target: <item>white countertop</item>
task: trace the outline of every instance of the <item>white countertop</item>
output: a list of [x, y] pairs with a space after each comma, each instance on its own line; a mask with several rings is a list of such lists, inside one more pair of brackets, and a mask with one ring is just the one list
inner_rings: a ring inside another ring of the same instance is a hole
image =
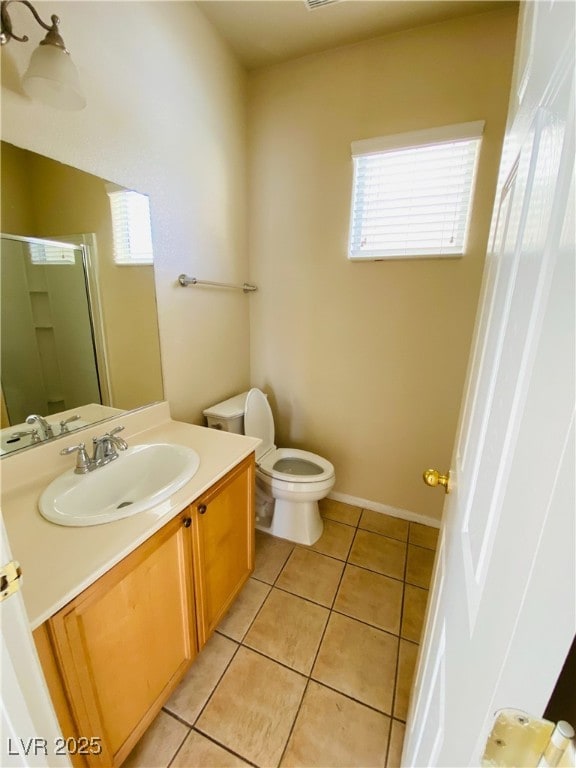
[[[22, 592], [32, 630], [37, 627], [153, 534], [242, 460], [253, 452], [259, 443], [258, 439], [214, 430], [171, 420], [167, 403], [161, 403], [119, 417], [50, 443], [13, 455], [2, 461], [2, 511], [13, 556], [20, 563], [23, 575]], [[48, 522], [38, 512], [38, 499], [51, 480], [74, 465], [75, 455], [62, 457], [59, 450], [77, 442], [79, 438], [86, 442], [120, 424], [125, 426], [122, 436], [131, 445], [162, 442], [176, 443], [194, 448], [200, 456], [200, 466], [195, 476], [181, 489], [156, 509], [102, 525], [86, 527], [65, 527]]]

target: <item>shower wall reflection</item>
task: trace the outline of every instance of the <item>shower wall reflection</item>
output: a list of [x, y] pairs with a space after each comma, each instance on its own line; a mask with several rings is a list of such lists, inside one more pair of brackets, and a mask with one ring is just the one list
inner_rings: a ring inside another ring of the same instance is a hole
[[22, 423], [31, 413], [51, 415], [89, 403], [102, 403], [87, 289], [83, 249], [74, 246], [62, 247], [40, 242], [13, 240], [2, 236], [0, 265], [1, 269], [0, 286], [1, 331], [0, 355], [4, 401], [10, 425]]

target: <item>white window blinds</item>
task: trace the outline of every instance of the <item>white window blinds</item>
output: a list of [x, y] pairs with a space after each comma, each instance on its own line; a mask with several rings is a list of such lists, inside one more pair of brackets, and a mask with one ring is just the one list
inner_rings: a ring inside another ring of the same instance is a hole
[[152, 237], [151, 232], [149, 200], [146, 195], [128, 190], [115, 188], [110, 184], [108, 193], [111, 209], [114, 251], [114, 260], [117, 264], [128, 265], [141, 265], [153, 263]]
[[352, 144], [354, 174], [349, 249], [349, 259], [379, 259], [462, 255], [465, 250], [477, 156], [484, 123], [480, 121], [356, 142]]
[[27, 246], [30, 256], [31, 263], [35, 265], [72, 265], [76, 263], [76, 259], [75, 254], [78, 249], [72, 245], [67, 246], [58, 244], [50, 245], [46, 243], [36, 242], [29, 242]]

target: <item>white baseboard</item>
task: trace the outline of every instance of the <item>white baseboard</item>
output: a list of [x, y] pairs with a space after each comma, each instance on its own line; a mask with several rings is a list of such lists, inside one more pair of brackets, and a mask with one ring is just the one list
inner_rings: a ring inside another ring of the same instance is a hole
[[355, 506], [361, 507], [376, 512], [433, 527], [440, 528], [440, 521], [435, 518], [399, 508], [337, 492], [331, 492], [328, 496], [328, 498]]

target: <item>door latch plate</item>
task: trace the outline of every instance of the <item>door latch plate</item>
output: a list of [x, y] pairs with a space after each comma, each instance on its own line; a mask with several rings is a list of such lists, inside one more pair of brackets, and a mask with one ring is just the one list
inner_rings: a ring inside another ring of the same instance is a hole
[[11, 596], [11, 595], [19, 590], [21, 582], [22, 573], [20, 565], [17, 561], [13, 560], [1, 568], [0, 569], [0, 602]]

